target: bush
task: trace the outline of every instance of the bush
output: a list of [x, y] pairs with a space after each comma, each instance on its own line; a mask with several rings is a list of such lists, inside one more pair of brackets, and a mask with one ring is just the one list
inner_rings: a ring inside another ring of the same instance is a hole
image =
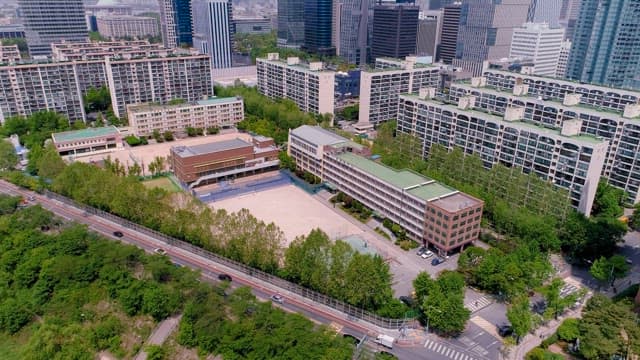
[[166, 131], [163, 135], [165, 141], [173, 141], [174, 139], [173, 133], [170, 131]]
[[216, 126], [212, 127], [208, 127], [207, 130], [206, 128], [207, 134], [212, 135], [218, 134], [220, 131], [221, 130], [217, 127]]
[[562, 360], [565, 358], [564, 357], [558, 354], [553, 353], [541, 348], [536, 348], [532, 350], [526, 355], [526, 360]]
[[[138, 146], [143, 144], [143, 140], [133, 135], [127, 135], [124, 140], [127, 144], [131, 146]], [[146, 144], [146, 139], [144, 141]]]
[[580, 336], [579, 323], [578, 319], [569, 318], [569, 319], [564, 320], [557, 330], [558, 338], [564, 341], [568, 342], [572, 342]]
[[559, 338], [557, 333], [555, 333], [548, 338], [543, 340], [540, 346], [541, 348], [545, 349], [549, 347], [550, 345], [554, 344], [559, 341]]

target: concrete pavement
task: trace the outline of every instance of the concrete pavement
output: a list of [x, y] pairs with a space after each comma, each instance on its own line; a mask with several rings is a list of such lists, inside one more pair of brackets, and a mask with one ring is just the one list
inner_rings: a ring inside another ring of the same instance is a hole
[[182, 317], [182, 314], [165, 319], [159, 323], [147, 340], [143, 345], [143, 347], [140, 351], [135, 358], [135, 360], [147, 360], [148, 355], [144, 349], [144, 346], [151, 345], [162, 345], [171, 334], [177, 327]]

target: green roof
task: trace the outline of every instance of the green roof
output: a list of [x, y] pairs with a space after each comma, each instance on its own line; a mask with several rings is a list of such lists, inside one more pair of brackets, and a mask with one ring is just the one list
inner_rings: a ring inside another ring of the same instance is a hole
[[396, 170], [365, 158], [346, 151], [345, 153], [338, 155], [338, 158], [359, 169], [373, 176], [398, 188], [406, 190], [409, 193], [419, 198], [427, 201], [447, 195], [457, 193], [457, 190], [446, 186], [426, 177], [408, 170]]
[[428, 178], [406, 170], [402, 170], [398, 171], [349, 152], [338, 155], [338, 158], [361, 170], [370, 174], [390, 184], [402, 189], [418, 185], [432, 180]]
[[67, 142], [106, 136], [111, 135], [115, 135], [119, 133], [119, 130], [114, 126], [109, 126], [105, 127], [93, 128], [89, 128], [78, 130], [51, 134], [54, 142]]
[[415, 188], [408, 191], [411, 194], [419, 198], [426, 200], [430, 200], [452, 194], [457, 192], [457, 190], [444, 185], [437, 182], [432, 183]]
[[202, 105], [208, 105], [220, 103], [224, 103], [233, 102], [239, 100], [239, 98], [237, 97], [213, 97], [206, 99], [197, 101], [197, 104]]

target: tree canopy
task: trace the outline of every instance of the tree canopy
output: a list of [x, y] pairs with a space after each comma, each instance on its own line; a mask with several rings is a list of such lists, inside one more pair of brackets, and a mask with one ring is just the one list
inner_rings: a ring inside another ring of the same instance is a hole
[[0, 135], [9, 136], [13, 134], [19, 135], [21, 143], [30, 149], [35, 146], [43, 146], [45, 141], [50, 138], [52, 133], [66, 130], [84, 128], [83, 122], [76, 122], [71, 126], [67, 118], [53, 111], [39, 111], [27, 117], [16, 116], [7, 118], [0, 129]]
[[444, 270], [436, 280], [431, 279], [428, 273], [424, 272], [419, 273], [413, 283], [416, 298], [418, 302], [421, 313], [422, 320], [428, 324], [430, 329], [434, 329], [444, 335], [455, 335], [459, 334], [463, 331], [470, 316], [470, 311], [464, 307], [464, 278], [458, 273]]

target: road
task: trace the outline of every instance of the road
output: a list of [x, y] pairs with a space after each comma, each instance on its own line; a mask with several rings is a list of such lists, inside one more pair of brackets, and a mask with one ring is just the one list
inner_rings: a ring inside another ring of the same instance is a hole
[[[381, 348], [370, 341], [366, 345], [378, 351], [386, 351], [395, 355], [400, 359], [467, 360], [487, 360], [492, 358], [493, 354], [479, 352], [458, 341], [447, 340], [431, 335], [428, 340], [422, 330], [410, 330], [412, 334], [403, 338], [396, 331], [379, 328], [372, 324], [349, 316], [336, 310], [280, 288], [256, 278], [214, 262], [208, 259], [180, 248], [172, 246], [156, 238], [129, 228], [124, 228], [118, 224], [96, 215], [89, 214], [80, 209], [36, 193], [22, 189], [0, 179], [0, 192], [13, 195], [19, 195], [25, 198], [33, 197], [33, 203], [39, 203], [42, 207], [67, 220], [85, 224], [93, 231], [102, 235], [106, 238], [134, 245], [150, 253], [154, 253], [154, 249], [163, 248], [174, 263], [201, 271], [202, 279], [209, 282], [217, 282], [218, 274], [228, 274], [233, 278], [232, 287], [249, 286], [257, 298], [267, 300], [274, 294], [278, 293], [284, 296], [285, 300], [283, 304], [274, 304], [286, 311], [298, 313], [317, 323], [327, 325], [343, 334], [349, 334], [361, 340], [366, 334], [371, 339], [381, 332], [405, 340], [392, 349]], [[120, 231], [125, 235], [119, 239], [112, 234], [116, 231]], [[472, 333], [481, 333], [472, 329]]]

